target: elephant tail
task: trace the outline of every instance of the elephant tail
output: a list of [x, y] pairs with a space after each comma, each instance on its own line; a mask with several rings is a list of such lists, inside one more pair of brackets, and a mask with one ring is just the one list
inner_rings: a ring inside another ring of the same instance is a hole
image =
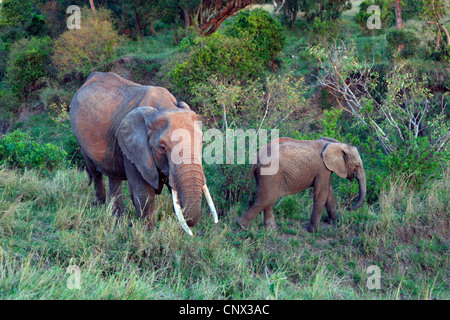
[[250, 171], [250, 201], [249, 205], [251, 206], [253, 203], [253, 185], [254, 173], [256, 168], [256, 164], [253, 164]]
[[86, 166], [86, 171], [88, 175], [89, 181], [88, 186], [90, 186], [92, 184], [93, 178], [91, 173]]

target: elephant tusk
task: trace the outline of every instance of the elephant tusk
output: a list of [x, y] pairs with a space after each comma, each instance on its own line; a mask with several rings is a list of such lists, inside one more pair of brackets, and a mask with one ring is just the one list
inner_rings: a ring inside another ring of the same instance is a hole
[[176, 190], [172, 189], [172, 196], [174, 208], [176, 216], [182, 227], [189, 235], [193, 236], [193, 234], [189, 227], [187, 225], [182, 212], [182, 208], [180, 206], [178, 202], [178, 195]]
[[206, 184], [202, 188], [205, 195], [206, 200], [211, 211], [213, 217], [214, 223], [218, 223], [218, 217], [213, 201], [209, 192], [209, 190]]

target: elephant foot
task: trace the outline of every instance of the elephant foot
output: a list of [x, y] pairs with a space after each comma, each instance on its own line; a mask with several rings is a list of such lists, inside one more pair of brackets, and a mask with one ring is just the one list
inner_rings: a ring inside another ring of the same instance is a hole
[[99, 207], [103, 206], [106, 202], [107, 201], [99, 200], [95, 200], [91, 202], [91, 206], [94, 207]]
[[318, 231], [319, 230], [319, 226], [314, 226], [310, 223], [306, 226], [306, 230], [311, 233], [314, 233]]
[[236, 221], [236, 222], [242, 229], [247, 230], [248, 230], [249, 226], [249, 222], [245, 221], [242, 217], [241, 215]]
[[339, 222], [340, 218], [339, 216], [334, 217], [336, 218], [327, 217], [324, 222], [330, 224], [335, 225]]
[[280, 229], [280, 228], [275, 222], [272, 218], [270, 221], [265, 221], [265, 228], [270, 231], [276, 231]]

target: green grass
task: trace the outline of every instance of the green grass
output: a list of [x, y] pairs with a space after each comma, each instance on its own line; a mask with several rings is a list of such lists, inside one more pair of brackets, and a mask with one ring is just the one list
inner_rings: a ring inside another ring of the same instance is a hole
[[[112, 216], [110, 204], [98, 207], [93, 206], [94, 189], [88, 186], [86, 174], [73, 169], [61, 169], [50, 174], [0, 167], [0, 299], [450, 299], [449, 237], [450, 227], [450, 170], [445, 171], [442, 179], [429, 181], [420, 191], [410, 191], [401, 180], [392, 184], [388, 190], [382, 191], [378, 201], [354, 211], [346, 211], [344, 202], [336, 192], [341, 220], [335, 227], [323, 223], [318, 234], [310, 234], [304, 228], [310, 217], [313, 203], [308, 191], [279, 200], [274, 209], [279, 232], [266, 232], [261, 214], [252, 224], [249, 231], [240, 230], [234, 221], [245, 209], [245, 205], [236, 205], [226, 210], [215, 226], [204, 203], [201, 222], [193, 228], [194, 236], [190, 237], [180, 228], [172, 211], [170, 198], [166, 189], [156, 200], [157, 225], [152, 231], [137, 219], [125, 186], [126, 216], [117, 222]], [[163, 67], [177, 52], [173, 31], [166, 31], [138, 42], [128, 42], [120, 49], [119, 56], [132, 56], [144, 59], [163, 61]], [[343, 14], [343, 24], [350, 37], [354, 39], [360, 54], [371, 61], [375, 51], [375, 63], [385, 63], [385, 35], [366, 36], [352, 18], [358, 10], [359, 1], [353, 1], [353, 9]], [[300, 76], [310, 76], [318, 66], [300, 56], [310, 39], [301, 29], [288, 30], [282, 72], [289, 70]], [[62, 143], [70, 133], [70, 129], [56, 126], [47, 113], [13, 127], [29, 133], [38, 142]], [[381, 271], [381, 289], [369, 290], [366, 285], [370, 275], [365, 272], [370, 265], [377, 265]], [[70, 290], [67, 285], [71, 275], [66, 271], [70, 265], [80, 267], [81, 289]], [[426, 68], [433, 62], [408, 59], [413, 68]]]
[[143, 40], [131, 41], [127, 41], [118, 51], [118, 56], [128, 56], [151, 60], [155, 59], [159, 59], [164, 60], [170, 58], [173, 54], [179, 50], [176, 45], [174, 41], [174, 30], [167, 30], [165, 31], [159, 32], [154, 36], [145, 37]]
[[[351, 212], [340, 209], [342, 220], [338, 226], [329, 226], [323, 223], [319, 234], [310, 234], [303, 228], [309, 219], [312, 201], [306, 193], [285, 198], [275, 209], [276, 219], [282, 230], [275, 232], [265, 232], [261, 216], [253, 222], [249, 231], [241, 231], [234, 222], [242, 210], [232, 208], [215, 226], [205, 208], [199, 224], [193, 228], [194, 236], [190, 237], [182, 231], [172, 212], [170, 199], [166, 191], [157, 198], [156, 211], [158, 223], [155, 229], [151, 230], [134, 218], [135, 212], [127, 196], [125, 202], [129, 215], [119, 221], [112, 218], [110, 205], [95, 207], [91, 205], [94, 196], [93, 187], [88, 188], [86, 175], [74, 169], [62, 169], [44, 177], [35, 171], [21, 172], [3, 167], [0, 170], [0, 299], [298, 299], [449, 299], [449, 202], [450, 180], [448, 171], [443, 180], [430, 182], [421, 192], [410, 192], [400, 182], [382, 194], [380, 203]], [[369, 275], [365, 271], [370, 264], [381, 268], [381, 290], [369, 290], [366, 285]], [[73, 264], [80, 268], [81, 289], [68, 289], [67, 285], [70, 275], [66, 269]]]

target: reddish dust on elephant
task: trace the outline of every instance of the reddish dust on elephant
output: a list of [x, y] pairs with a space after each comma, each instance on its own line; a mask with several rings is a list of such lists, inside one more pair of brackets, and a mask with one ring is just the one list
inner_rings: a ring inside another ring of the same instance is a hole
[[[93, 72], [72, 99], [70, 117], [72, 128], [87, 166], [87, 171], [90, 179], [94, 184], [97, 202], [102, 203], [106, 202], [106, 191], [102, 175], [107, 176], [109, 181], [109, 196], [114, 202], [114, 213], [119, 217], [123, 212], [122, 181], [127, 179], [130, 192], [138, 217], [143, 216], [150, 227], [154, 225], [154, 194], [160, 194], [164, 185], [168, 187], [172, 195], [173, 204], [176, 215], [182, 226], [191, 235], [190, 226], [195, 226], [200, 218], [202, 194], [204, 194], [213, 214], [214, 221], [217, 222], [217, 214], [207, 187], [201, 161], [202, 130], [199, 126], [197, 116], [186, 103], [177, 100], [166, 88], [140, 85], [122, 78], [114, 73]], [[183, 139], [173, 140], [174, 131], [181, 129], [187, 135]], [[176, 156], [182, 160], [174, 161], [172, 150], [176, 147], [184, 152]]]
[[[238, 225], [247, 230], [251, 221], [262, 211], [264, 211], [264, 224], [267, 229], [278, 229], [273, 214], [273, 206], [280, 197], [297, 193], [309, 188], [313, 187], [313, 208], [310, 222], [307, 227], [308, 231], [313, 232], [318, 230], [322, 213], [325, 206], [328, 214], [327, 222], [332, 223], [338, 219], [335, 200], [331, 182], [331, 176], [334, 171], [338, 176], [352, 180], [356, 178], [359, 184], [359, 195], [355, 204], [349, 209], [353, 210], [358, 208], [363, 204], [366, 193], [366, 179], [362, 161], [356, 147], [346, 144], [330, 138], [322, 138], [318, 140], [299, 140], [283, 137], [269, 143], [259, 151], [256, 164], [251, 167], [252, 182], [254, 175], [257, 185], [257, 190], [255, 202], [244, 214], [237, 219]], [[272, 152], [275, 148], [278, 152], [278, 160], [279, 166], [276, 174], [262, 174], [262, 169], [269, 166], [260, 161], [262, 156]]]

